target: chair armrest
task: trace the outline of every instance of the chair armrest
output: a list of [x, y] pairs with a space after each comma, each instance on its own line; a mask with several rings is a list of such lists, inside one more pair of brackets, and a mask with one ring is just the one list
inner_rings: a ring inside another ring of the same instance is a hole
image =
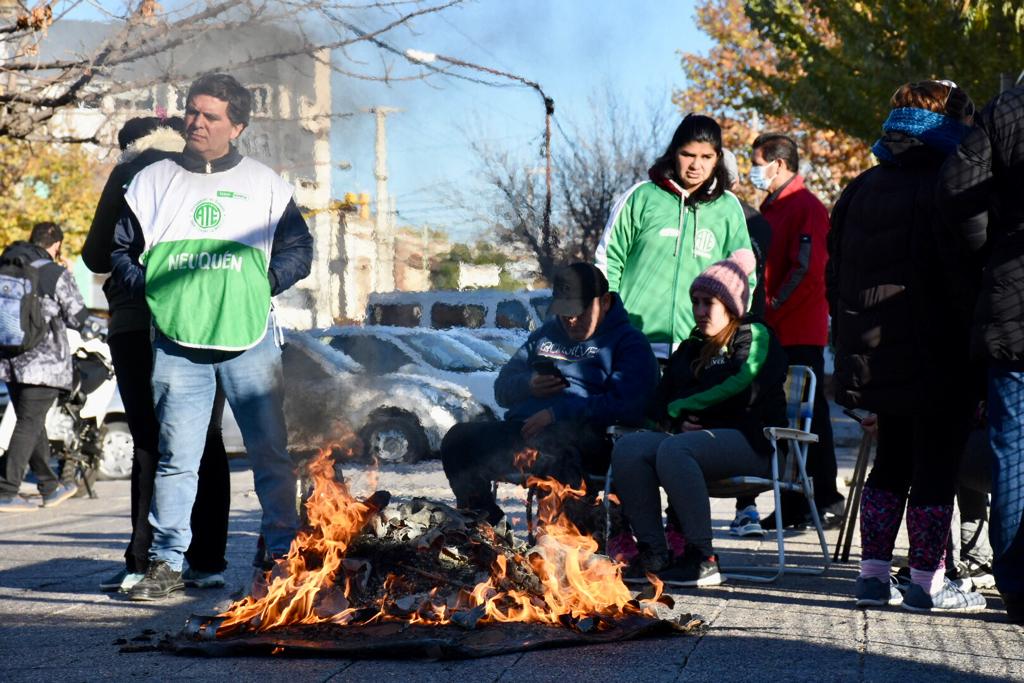
[[627, 434], [641, 432], [649, 432], [653, 430], [639, 427], [631, 427], [620, 425], [611, 425], [606, 428], [606, 434], [614, 440], [619, 438]]
[[766, 438], [770, 440], [790, 440], [809, 443], [818, 443], [819, 439], [818, 435], [798, 429], [781, 427], [765, 427], [763, 431]]

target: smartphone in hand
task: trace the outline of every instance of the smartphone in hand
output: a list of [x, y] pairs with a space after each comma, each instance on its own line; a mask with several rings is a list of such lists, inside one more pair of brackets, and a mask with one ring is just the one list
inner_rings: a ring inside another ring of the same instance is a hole
[[852, 409], [846, 408], [842, 409], [843, 414], [849, 417], [859, 424], [862, 424], [867, 415], [862, 414]]
[[551, 359], [542, 358], [534, 361], [531, 365], [533, 369], [537, 374], [555, 377], [559, 378], [566, 386], [568, 383], [564, 376]]

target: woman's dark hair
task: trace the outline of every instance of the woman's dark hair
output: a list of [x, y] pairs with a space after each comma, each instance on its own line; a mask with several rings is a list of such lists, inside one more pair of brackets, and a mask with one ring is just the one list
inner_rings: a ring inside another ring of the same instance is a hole
[[250, 92], [239, 81], [229, 74], [219, 73], [214, 73], [201, 76], [190, 85], [187, 95], [186, 102], [190, 102], [195, 95], [207, 95], [227, 102], [228, 106], [227, 111], [228, 117], [233, 124], [242, 124], [247, 127], [250, 120], [252, 97]]
[[729, 186], [727, 171], [723, 162], [722, 151], [722, 135], [720, 125], [712, 118], [696, 114], [688, 114], [676, 129], [664, 154], [656, 160], [650, 171], [652, 179], [671, 179], [677, 183], [681, 182], [676, 173], [676, 156], [680, 148], [691, 142], [703, 142], [711, 145], [718, 156], [715, 167], [707, 180], [686, 200], [688, 204], [713, 201], [722, 195]]

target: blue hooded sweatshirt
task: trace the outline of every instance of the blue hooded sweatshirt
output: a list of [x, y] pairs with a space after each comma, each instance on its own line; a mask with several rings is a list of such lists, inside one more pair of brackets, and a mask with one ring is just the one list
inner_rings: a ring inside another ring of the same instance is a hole
[[[524, 420], [543, 409], [551, 408], [556, 421], [586, 422], [600, 428], [615, 424], [639, 426], [643, 424], [646, 405], [659, 382], [657, 361], [645, 336], [630, 324], [626, 311], [618, 295], [613, 293], [613, 303], [592, 338], [581, 342], [570, 339], [559, 318], [554, 317], [533, 333], [502, 369], [495, 383], [495, 396], [498, 404], [508, 409], [505, 420]], [[536, 360], [551, 360], [570, 384], [558, 395], [542, 399], [530, 395], [529, 382], [534, 371], [532, 365]]]

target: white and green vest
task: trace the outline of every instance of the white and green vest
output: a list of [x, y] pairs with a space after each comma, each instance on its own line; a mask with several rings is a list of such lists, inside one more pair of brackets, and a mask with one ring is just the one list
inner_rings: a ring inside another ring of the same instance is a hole
[[243, 350], [253, 347], [263, 338], [268, 324], [271, 302], [268, 269], [275, 230], [294, 190], [267, 166], [245, 157], [234, 168], [211, 174], [191, 173], [170, 159], [153, 163], [135, 176], [124, 197], [141, 224], [145, 245], [140, 260], [145, 267], [146, 298], [157, 329], [176, 342], [186, 347], [225, 350]]

